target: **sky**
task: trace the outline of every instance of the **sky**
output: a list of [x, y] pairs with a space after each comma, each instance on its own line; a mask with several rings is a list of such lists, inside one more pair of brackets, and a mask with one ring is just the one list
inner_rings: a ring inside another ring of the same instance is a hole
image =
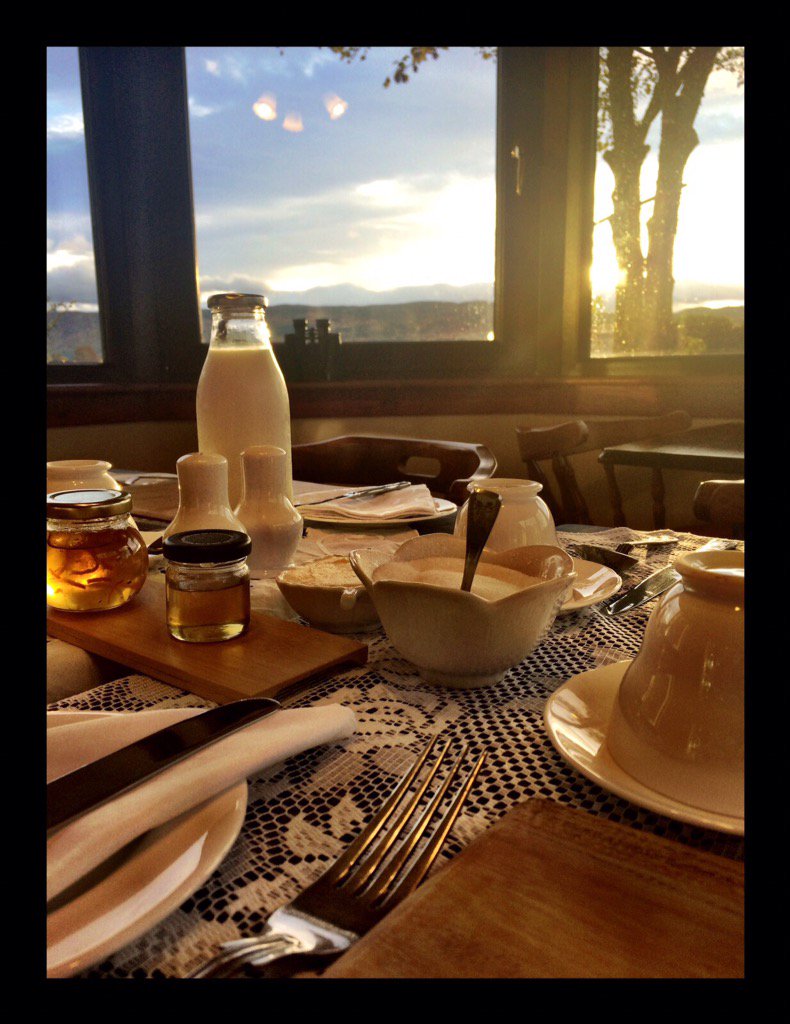
[[[187, 48], [188, 93], [201, 295], [232, 289], [263, 292], [274, 302], [291, 301], [306, 289], [320, 288], [323, 302], [385, 300], [394, 289], [405, 300], [427, 286], [458, 288], [457, 298], [491, 298], [494, 267], [495, 62], [483, 60], [474, 48], [455, 47], [423, 65], [407, 84], [382, 87], [405, 48], [373, 48], [365, 61], [347, 65], [326, 48]], [[696, 125], [703, 140], [687, 165], [676, 257], [676, 277], [738, 285], [743, 279], [743, 127], [733, 75], [713, 76]], [[96, 299], [76, 48], [50, 48], [48, 55], [48, 213], [47, 226], [48, 296], [91, 308]], [[611, 292], [617, 279], [609, 228], [605, 224], [595, 231], [594, 292]], [[607, 166], [599, 161], [596, 183], [596, 220], [611, 212], [612, 179]], [[644, 169], [643, 195], [654, 186], [656, 137]]]

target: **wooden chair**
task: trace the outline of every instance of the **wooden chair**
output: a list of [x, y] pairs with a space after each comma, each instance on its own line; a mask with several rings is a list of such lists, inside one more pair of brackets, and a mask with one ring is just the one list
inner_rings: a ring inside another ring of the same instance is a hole
[[470, 481], [490, 478], [496, 470], [496, 459], [489, 449], [479, 444], [410, 438], [366, 435], [336, 437], [317, 442], [292, 446], [293, 474], [295, 479], [352, 486], [383, 484], [403, 479], [426, 484], [434, 496], [447, 498], [461, 505], [468, 497], [467, 485]]
[[743, 538], [745, 522], [745, 491], [744, 480], [708, 480], [700, 483], [694, 496], [693, 509], [696, 518], [711, 525], [717, 533], [716, 535], [738, 539]]
[[[557, 523], [573, 523], [588, 524], [592, 522], [586, 500], [580, 489], [569, 457], [610, 446], [653, 437], [666, 436], [689, 429], [692, 419], [685, 411], [674, 411], [660, 416], [624, 418], [594, 421], [572, 420], [548, 427], [515, 428], [521, 457], [525, 463], [530, 477], [544, 485], [541, 495], [548, 505]], [[620, 493], [614, 475], [607, 472], [607, 477], [615, 524], [625, 524]], [[539, 463], [549, 461], [557, 484], [558, 495]]]

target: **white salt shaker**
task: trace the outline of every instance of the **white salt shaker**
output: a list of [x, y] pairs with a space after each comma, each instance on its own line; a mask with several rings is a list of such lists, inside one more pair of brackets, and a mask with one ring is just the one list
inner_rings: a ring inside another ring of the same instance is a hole
[[252, 549], [247, 561], [251, 577], [257, 579], [275, 576], [291, 565], [303, 528], [302, 517], [292, 504], [288, 495], [288, 457], [284, 449], [270, 445], [256, 445], [245, 448], [241, 454], [243, 486], [242, 499], [235, 511], [252, 543]]
[[218, 454], [197, 452], [185, 455], [178, 459], [176, 464], [179, 490], [179, 506], [175, 517], [165, 530], [163, 536], [167, 537], [175, 533], [192, 530], [215, 529], [244, 531], [242, 524], [231, 510], [228, 495], [228, 463], [225, 457]]

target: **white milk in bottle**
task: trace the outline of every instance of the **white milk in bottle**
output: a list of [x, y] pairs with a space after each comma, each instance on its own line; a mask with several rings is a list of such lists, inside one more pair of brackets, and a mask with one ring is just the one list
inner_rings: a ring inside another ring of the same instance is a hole
[[292, 495], [291, 439], [289, 399], [283, 375], [274, 354], [264, 312], [265, 298], [260, 295], [229, 293], [210, 296], [208, 305], [212, 312], [212, 328], [210, 345], [197, 387], [197, 421], [198, 447], [201, 452], [223, 454], [228, 462], [228, 495], [231, 508], [235, 508], [241, 499], [242, 491], [241, 451], [255, 445], [275, 445], [287, 453], [286, 493], [290, 500]]

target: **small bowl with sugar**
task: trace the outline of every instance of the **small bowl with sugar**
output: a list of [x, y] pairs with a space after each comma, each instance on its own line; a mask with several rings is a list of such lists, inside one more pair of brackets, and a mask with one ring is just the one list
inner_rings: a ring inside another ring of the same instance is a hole
[[285, 570], [276, 579], [277, 586], [285, 599], [294, 611], [313, 626], [334, 633], [364, 632], [378, 626], [379, 618], [376, 609], [350, 564], [348, 556], [331, 556]]
[[466, 541], [444, 534], [426, 534], [406, 542], [392, 555], [369, 549], [357, 549], [349, 555], [351, 565], [364, 584], [391, 642], [403, 657], [414, 663], [425, 682], [463, 689], [490, 685], [503, 679], [504, 673], [531, 653], [549, 629], [574, 580], [573, 560], [560, 548], [550, 545], [530, 545], [496, 553], [484, 548], [470, 592], [461, 591]]

